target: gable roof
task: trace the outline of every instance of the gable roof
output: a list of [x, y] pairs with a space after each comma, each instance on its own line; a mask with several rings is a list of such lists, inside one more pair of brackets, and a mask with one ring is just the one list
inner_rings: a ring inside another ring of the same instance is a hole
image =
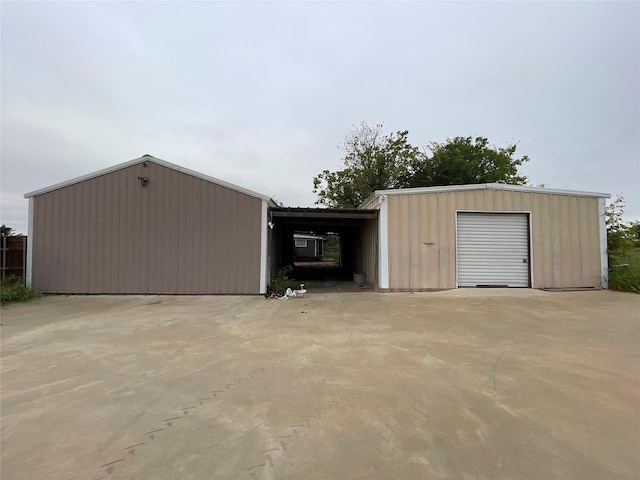
[[267, 202], [272, 206], [276, 205], [275, 201], [270, 197], [210, 176], [169, 162], [147, 154], [141, 157], [101, 170], [62, 182], [37, 190], [24, 194], [25, 198], [34, 197], [40, 195], [88, 180], [104, 175], [144, 162], [151, 162], [179, 172], [187, 174], [195, 177], [236, 191]]
[[377, 190], [366, 200], [358, 208], [365, 208], [374, 198], [384, 195], [405, 195], [425, 193], [430, 193], [471, 190], [502, 190], [533, 193], [553, 194], [586, 197], [610, 198], [612, 196], [607, 193], [554, 189], [543, 187], [538, 187], [492, 183], [486, 183], [484, 184], [475, 184], [423, 187], [382, 190]]

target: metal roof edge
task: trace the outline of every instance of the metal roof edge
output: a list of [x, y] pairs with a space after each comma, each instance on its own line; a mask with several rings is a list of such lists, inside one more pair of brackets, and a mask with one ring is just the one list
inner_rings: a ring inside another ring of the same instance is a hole
[[187, 174], [201, 179], [239, 192], [265, 201], [270, 204], [275, 205], [275, 201], [270, 197], [199, 172], [180, 166], [159, 158], [149, 155], [144, 156], [119, 164], [91, 173], [80, 176], [24, 194], [24, 198], [28, 198], [40, 195], [104, 175], [147, 161], [155, 163], [179, 172]]
[[134, 165], [144, 160], [144, 157], [141, 157], [119, 164], [94, 172], [77, 177], [29, 192], [24, 194], [24, 198], [29, 198], [53, 191], [68, 186], [103, 175]]
[[377, 192], [375, 192], [372, 194], [357, 207], [359, 209], [365, 209], [367, 205], [371, 203], [378, 195], [377, 196]]
[[143, 158], [145, 158], [164, 166], [175, 170], [216, 184], [245, 194], [265, 201], [275, 203], [271, 197], [259, 193], [219, 179], [169, 162], [152, 156]]
[[[387, 195], [401, 195], [455, 191], [474, 190], [480, 190], [484, 189], [491, 190], [504, 190], [525, 192], [532, 193], [541, 193], [589, 197], [610, 198], [612, 194], [606, 193], [582, 191], [558, 189], [539, 187], [512, 185], [496, 183], [488, 183], [484, 184], [473, 184], [459, 185], [409, 188], [402, 189], [376, 190], [374, 196]], [[365, 201], [365, 203], [370, 202], [371, 198]]]

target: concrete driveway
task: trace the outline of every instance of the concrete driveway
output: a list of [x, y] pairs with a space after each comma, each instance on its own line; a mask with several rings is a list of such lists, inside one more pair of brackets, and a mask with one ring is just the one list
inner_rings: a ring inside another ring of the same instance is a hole
[[610, 292], [545, 293], [536, 291], [461, 291], [413, 294], [341, 293], [316, 295], [284, 301], [252, 297], [51, 297], [2, 308], [1, 423], [3, 480], [34, 479], [338, 479], [581, 479], [640, 478], [640, 296]]

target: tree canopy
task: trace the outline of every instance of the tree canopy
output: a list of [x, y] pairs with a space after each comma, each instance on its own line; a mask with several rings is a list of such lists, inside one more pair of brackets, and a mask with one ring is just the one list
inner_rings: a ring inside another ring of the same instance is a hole
[[313, 179], [313, 192], [319, 196], [316, 203], [332, 208], [356, 208], [376, 190], [412, 187], [488, 183], [526, 184], [527, 178], [519, 174], [518, 167], [528, 160], [527, 156], [515, 159], [516, 143], [500, 149], [490, 144], [485, 137], [456, 137], [443, 143], [431, 142], [428, 147], [421, 150], [409, 143], [407, 130], [385, 135], [381, 123], [372, 128], [364, 122], [350, 130], [341, 146], [345, 153], [343, 160], [344, 169], [333, 172], [326, 169]]
[[381, 123], [372, 128], [363, 122], [348, 133], [341, 147], [345, 152], [343, 159], [344, 169], [334, 172], [325, 170], [313, 179], [313, 192], [319, 196], [317, 203], [333, 208], [357, 208], [374, 190], [389, 188], [399, 188], [405, 185], [407, 173], [420, 155], [419, 150], [408, 143], [408, 131], [401, 131], [387, 135], [383, 135]]
[[627, 253], [637, 243], [639, 226], [638, 222], [632, 223], [625, 223], [623, 220], [624, 211], [626, 203], [622, 195], [617, 195], [616, 199], [609, 204], [605, 210], [605, 216], [607, 235], [607, 248], [610, 256], [621, 256]]
[[11, 236], [15, 235], [15, 232], [13, 228], [9, 227], [4, 224], [3, 223], [0, 227], [0, 236]]
[[429, 149], [432, 155], [423, 157], [408, 180], [408, 186], [414, 187], [423, 186], [438, 186], [487, 183], [501, 183], [517, 185], [524, 185], [527, 181], [526, 177], [518, 174], [518, 167], [528, 160], [527, 155], [519, 159], [513, 157], [516, 151], [516, 144], [509, 145], [503, 148], [498, 148], [489, 144], [488, 138], [480, 137], [456, 137], [443, 143], [431, 142]]

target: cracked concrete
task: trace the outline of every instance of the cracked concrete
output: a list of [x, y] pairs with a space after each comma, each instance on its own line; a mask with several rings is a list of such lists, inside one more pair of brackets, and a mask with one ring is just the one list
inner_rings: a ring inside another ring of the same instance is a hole
[[549, 293], [533, 291], [484, 292], [460, 291], [443, 293], [401, 294], [351, 293], [321, 294], [285, 301], [266, 300], [261, 297], [48, 297], [26, 304], [3, 307], [1, 383], [2, 479], [232, 479], [421, 478], [497, 479], [640, 478], [640, 296], [610, 292]]

